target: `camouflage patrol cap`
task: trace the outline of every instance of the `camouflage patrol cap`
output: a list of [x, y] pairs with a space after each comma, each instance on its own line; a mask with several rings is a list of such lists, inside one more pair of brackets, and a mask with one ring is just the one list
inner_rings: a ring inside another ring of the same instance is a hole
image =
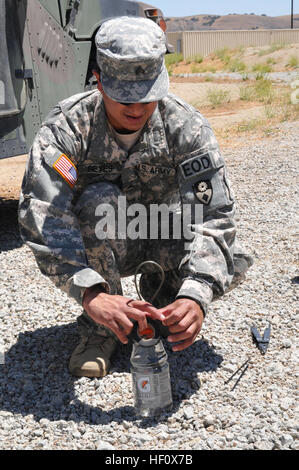
[[129, 17], [118, 17], [104, 22], [97, 33], [95, 40], [97, 51], [97, 62], [100, 69], [102, 86], [106, 94], [112, 99], [119, 102], [129, 103], [158, 101], [167, 95], [169, 86], [168, 73], [164, 61], [164, 57], [166, 50], [166, 38], [162, 29], [151, 20], [145, 18]]

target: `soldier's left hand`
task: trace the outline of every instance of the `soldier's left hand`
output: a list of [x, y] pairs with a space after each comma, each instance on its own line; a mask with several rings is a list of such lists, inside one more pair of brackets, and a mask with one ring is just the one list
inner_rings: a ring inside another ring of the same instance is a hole
[[185, 298], [181, 298], [174, 301], [174, 302], [163, 308], [159, 309], [159, 312], [163, 314], [166, 318], [162, 323], [167, 326], [171, 334], [167, 339], [170, 343], [175, 342], [181, 342], [173, 346], [173, 351], [180, 351], [185, 349], [191, 345], [195, 340], [201, 329], [204, 318], [203, 312], [198, 304], [193, 300]]

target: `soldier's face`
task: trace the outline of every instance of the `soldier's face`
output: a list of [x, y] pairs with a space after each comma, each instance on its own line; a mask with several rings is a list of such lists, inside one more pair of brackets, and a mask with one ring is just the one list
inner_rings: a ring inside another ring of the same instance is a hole
[[133, 132], [142, 129], [155, 110], [158, 102], [145, 103], [121, 104], [109, 98], [103, 89], [100, 80], [99, 75], [95, 73], [98, 80], [98, 89], [102, 94], [107, 116], [110, 123], [117, 131], [129, 131]]

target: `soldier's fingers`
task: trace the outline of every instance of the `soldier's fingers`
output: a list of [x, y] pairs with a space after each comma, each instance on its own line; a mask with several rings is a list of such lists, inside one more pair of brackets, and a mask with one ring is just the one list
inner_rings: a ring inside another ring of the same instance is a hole
[[185, 316], [177, 323], [173, 324], [168, 327], [171, 333], [175, 333], [187, 330], [188, 328], [192, 326], [192, 328], [200, 330], [202, 323], [201, 318], [198, 313], [197, 311], [193, 310], [187, 312]]
[[184, 331], [191, 326], [193, 322], [190, 316], [186, 315], [185, 316], [182, 320], [177, 323], [173, 324], [170, 326], [168, 328], [171, 333], [176, 333]]
[[152, 307], [152, 305], [148, 302], [141, 300], [131, 300], [126, 304], [128, 305], [135, 308], [140, 308], [138, 309], [144, 310], [148, 307]]
[[142, 310], [135, 309], [132, 307], [128, 307], [128, 308], [125, 312], [128, 317], [137, 321], [138, 323], [139, 330], [142, 331], [146, 329], [148, 325], [147, 323], [146, 314], [147, 313], [140, 311]]
[[160, 320], [162, 323], [165, 319], [165, 316], [160, 312], [157, 309], [153, 308], [148, 308], [147, 312], [148, 316], [155, 320]]
[[126, 336], [130, 334], [132, 330], [134, 325], [133, 324], [126, 315], [122, 315], [121, 317], [117, 318], [117, 320], [116, 320], [118, 324]]
[[113, 331], [118, 338], [123, 344], [127, 344], [128, 343], [128, 339], [125, 333], [121, 327], [115, 322], [112, 322], [108, 324], [110, 325], [104, 325], [106, 326]]
[[163, 321], [163, 325], [169, 327], [173, 325], [177, 324], [187, 315], [188, 311], [184, 306], [185, 305], [181, 305], [179, 306], [178, 306], [174, 309], [166, 316], [165, 315], [165, 320]]
[[174, 304], [170, 304], [164, 307], [159, 309], [159, 312], [162, 313], [165, 317], [169, 316], [176, 307]]
[[191, 327], [186, 330], [178, 333], [169, 335], [167, 339], [170, 343], [182, 341], [189, 339], [194, 336], [194, 329]]
[[194, 337], [193, 337], [173, 346], [172, 349], [174, 352], [181, 351], [187, 348], [192, 345], [195, 340], [196, 336]]
[[149, 317], [162, 321], [165, 319], [165, 316], [156, 308], [149, 303], [144, 301], [134, 300], [128, 303], [129, 306], [135, 308], [139, 309], [147, 314]]

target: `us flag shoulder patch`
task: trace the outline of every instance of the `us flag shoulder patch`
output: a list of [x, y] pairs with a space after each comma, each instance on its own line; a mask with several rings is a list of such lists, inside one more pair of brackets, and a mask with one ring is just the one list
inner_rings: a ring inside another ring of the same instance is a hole
[[72, 162], [65, 154], [61, 154], [54, 164], [53, 167], [63, 178], [69, 185], [73, 188], [77, 180], [77, 170], [75, 166]]

